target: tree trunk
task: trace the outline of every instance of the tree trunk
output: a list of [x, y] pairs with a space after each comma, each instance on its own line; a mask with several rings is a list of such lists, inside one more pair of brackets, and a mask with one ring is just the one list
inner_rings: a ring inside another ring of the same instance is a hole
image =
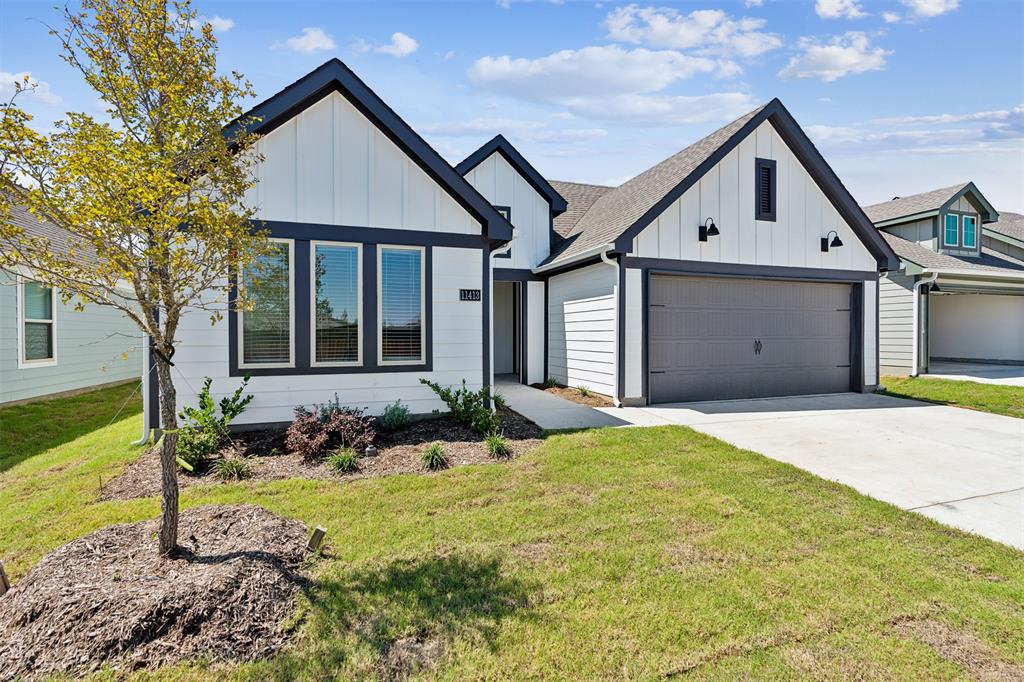
[[161, 521], [159, 533], [159, 555], [168, 557], [177, 547], [179, 492], [177, 476], [176, 449], [177, 440], [176, 393], [171, 379], [170, 364], [157, 353], [156, 366], [159, 390], [160, 422], [163, 433], [160, 452], [162, 497], [161, 498]]

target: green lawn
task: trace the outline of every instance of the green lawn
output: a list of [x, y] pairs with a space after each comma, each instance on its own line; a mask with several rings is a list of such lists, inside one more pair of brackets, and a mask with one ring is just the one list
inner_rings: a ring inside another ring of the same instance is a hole
[[894, 396], [945, 404], [1003, 415], [1024, 418], [1024, 388], [1020, 387], [1000, 385], [926, 377], [906, 377], [884, 376], [881, 381], [886, 392]]
[[[959, 679], [972, 674], [916, 637], [898, 632], [892, 624], [915, 619], [938, 622], [976, 644], [978, 658], [1024, 665], [1024, 554], [883, 504], [795, 469], [678, 426], [649, 429], [612, 429], [553, 436], [537, 451], [514, 462], [458, 468], [430, 476], [403, 475], [344, 484], [301, 480], [191, 488], [183, 492], [183, 503], [252, 502], [327, 529], [332, 555], [315, 566], [316, 584], [304, 600], [294, 648], [270, 660], [223, 669], [194, 664], [162, 671], [164, 680], [226, 676], [251, 680], [372, 677], [388, 644], [401, 637], [437, 638], [443, 643], [444, 656], [423, 676], [449, 679], [522, 677], [655, 679], [684, 673], [700, 678], [802, 678]], [[0, 554], [17, 580], [46, 552], [80, 534], [113, 523], [156, 515], [158, 501], [94, 502], [100, 476], [109, 480], [137, 453], [138, 410], [106, 427], [99, 408], [89, 417], [102, 428], [73, 437], [64, 434], [79, 406], [70, 403], [19, 409], [18, 424], [32, 424], [32, 438], [4, 438], [4, 451], [18, 462], [0, 474]], [[109, 406], [125, 394], [116, 389], [101, 396]]]

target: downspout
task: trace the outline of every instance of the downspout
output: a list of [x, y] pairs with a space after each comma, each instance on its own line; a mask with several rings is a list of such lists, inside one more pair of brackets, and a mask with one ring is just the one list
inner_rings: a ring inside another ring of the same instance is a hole
[[149, 426], [150, 420], [149, 414], [151, 408], [149, 390], [150, 346], [148, 334], [144, 334], [142, 358], [141, 389], [143, 400], [143, 419], [141, 436], [139, 440], [133, 442], [133, 445], [140, 446], [144, 445], [149, 441], [150, 435], [150, 430]]
[[[494, 317], [494, 308], [493, 304], [494, 296], [494, 258], [498, 255], [508, 253], [511, 249], [516, 238], [514, 231], [512, 237], [503, 247], [490, 251], [488, 272], [489, 282], [489, 292], [488, 303], [491, 307], [489, 318], [489, 325], [490, 329], [489, 338], [488, 387], [489, 385], [492, 396], [494, 392]], [[492, 400], [491, 405], [492, 412], [496, 409]]]
[[614, 248], [614, 244], [609, 243], [600, 254], [600, 258], [602, 262], [613, 267], [615, 271], [613, 291], [614, 307], [614, 348], [613, 359], [615, 370], [615, 385], [613, 398], [613, 403], [615, 407], [623, 407], [618, 397], [620, 391], [618, 366], [619, 368], [619, 354], [624, 350], [619, 345], [619, 326], [622, 322], [619, 318], [619, 300], [620, 264], [617, 260], [613, 260], [609, 258], [609, 254]]
[[919, 280], [913, 285], [912, 316], [912, 366], [910, 376], [914, 377], [918, 376], [920, 345], [920, 289], [922, 285], [930, 284], [936, 281], [939, 273], [933, 273], [927, 277]]

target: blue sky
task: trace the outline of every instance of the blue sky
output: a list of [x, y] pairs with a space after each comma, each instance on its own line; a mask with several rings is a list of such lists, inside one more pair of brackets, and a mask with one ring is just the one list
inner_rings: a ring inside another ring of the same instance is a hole
[[[453, 164], [501, 131], [549, 178], [616, 185], [761, 103], [778, 96], [802, 124], [859, 202], [870, 203], [972, 179], [999, 209], [1024, 212], [1024, 2], [952, 0], [846, 0], [702, 2], [686, 3], [535, 2], [371, 3], [249, 2], [196, 2], [196, 8], [213, 23], [221, 44], [220, 67], [243, 71], [264, 99], [330, 58], [339, 56]], [[100, 111], [95, 98], [57, 55], [57, 45], [42, 22], [59, 22], [51, 0], [28, 2], [0, 2], [0, 78], [27, 72], [44, 85], [25, 105], [43, 126], [69, 110]]]

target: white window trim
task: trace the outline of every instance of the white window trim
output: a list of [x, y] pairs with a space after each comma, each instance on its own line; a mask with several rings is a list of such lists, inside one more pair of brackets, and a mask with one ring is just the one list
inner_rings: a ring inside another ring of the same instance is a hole
[[[295, 368], [295, 297], [294, 274], [295, 269], [294, 256], [294, 239], [268, 238], [269, 242], [284, 243], [288, 245], [289, 280], [289, 361], [285, 363], [246, 363], [244, 353], [244, 323], [243, 316], [245, 311], [241, 310], [236, 311], [237, 319], [237, 341], [238, 365], [239, 369], [248, 368]], [[242, 281], [243, 273], [239, 272], [239, 281]]]
[[[955, 213], [950, 212], [945, 214], [942, 227], [943, 235], [943, 245], [951, 247], [960, 247], [960, 242], [961, 226], [960, 215]], [[957, 230], [956, 228], [957, 240], [951, 243], [947, 239], [948, 233], [947, 222], [949, 217], [954, 217], [956, 221]]]
[[[38, 281], [31, 278], [19, 275], [17, 281], [17, 306], [18, 328], [17, 332], [18, 358], [18, 369], [25, 369], [43, 367], [52, 367], [57, 365], [57, 291], [56, 287], [51, 287], [51, 320], [26, 319], [24, 315], [24, 284]], [[51, 325], [51, 343], [52, 357], [38, 360], [26, 360], [25, 355], [25, 323], [47, 323]]]
[[[310, 240], [310, 366], [315, 367], [359, 367], [363, 365], [363, 331], [364, 327], [363, 304], [363, 249], [361, 243], [329, 241], [325, 240]], [[358, 321], [357, 344], [357, 360], [353, 362], [332, 361], [320, 362], [316, 361], [316, 291], [315, 268], [316, 246], [337, 247], [355, 247], [357, 255], [357, 311]]]
[[[978, 216], [971, 214], [963, 214], [960, 219], [960, 228], [959, 233], [962, 247], [964, 248], [977, 249], [978, 230]], [[966, 239], [966, 223], [968, 219], [972, 220], [974, 223], [974, 240], [972, 244], [967, 244]]]
[[[426, 262], [426, 249], [421, 246], [395, 245], [378, 244], [377, 249], [377, 266], [376, 270], [377, 286], [376, 296], [377, 300], [377, 353], [379, 366], [400, 366], [405, 365], [414, 366], [426, 364], [426, 300], [427, 292], [425, 284]], [[421, 334], [421, 351], [420, 358], [415, 360], [383, 360], [383, 353], [382, 332], [383, 328], [382, 309], [383, 296], [382, 281], [382, 258], [384, 249], [415, 251], [420, 253], [420, 296]]]

